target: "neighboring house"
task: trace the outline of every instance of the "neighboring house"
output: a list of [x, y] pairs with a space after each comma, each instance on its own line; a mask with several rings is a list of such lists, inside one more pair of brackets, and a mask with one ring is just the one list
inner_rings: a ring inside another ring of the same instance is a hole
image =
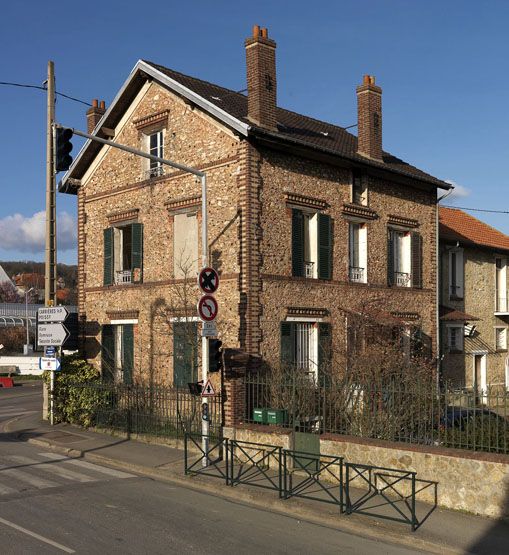
[[40, 302], [44, 300], [45, 276], [37, 273], [20, 273], [13, 277], [19, 294], [24, 295], [29, 289], [33, 289], [33, 302]]
[[490, 388], [509, 388], [509, 374], [507, 354], [509, 313], [507, 268], [509, 256], [509, 237], [461, 210], [441, 207], [439, 211], [440, 231], [440, 256], [441, 350], [443, 357], [441, 365], [443, 377], [457, 386], [472, 389], [482, 398], [482, 392]]
[[14, 286], [13, 282], [12, 281], [7, 274], [1, 265], [0, 266], [0, 284], [5, 283], [9, 283]]
[[[448, 185], [382, 150], [381, 89], [369, 75], [358, 88], [358, 138], [341, 127], [276, 107], [276, 45], [264, 29], [255, 28], [245, 43], [247, 64], [247, 96], [147, 61], [138, 62], [108, 109], [95, 101], [87, 113], [89, 132], [207, 172], [210, 263], [220, 272], [218, 331], [225, 346], [240, 348], [271, 363], [284, 359], [316, 375], [325, 343], [331, 346], [338, 368], [347, 342], [346, 310], [354, 313], [363, 301], [378, 302], [400, 325], [406, 337], [427, 336], [436, 347], [436, 189], [450, 189]], [[198, 335], [198, 323], [181, 315], [194, 315], [199, 293], [195, 283], [201, 251], [201, 191], [195, 177], [88, 140], [59, 186], [61, 192], [78, 195], [79, 269], [79, 307], [87, 357], [127, 382], [132, 379], [184, 384], [195, 379], [196, 344], [186, 338]]]

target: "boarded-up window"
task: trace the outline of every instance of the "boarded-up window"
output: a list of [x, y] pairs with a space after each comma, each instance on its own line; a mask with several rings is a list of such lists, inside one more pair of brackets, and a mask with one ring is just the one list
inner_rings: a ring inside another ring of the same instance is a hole
[[174, 215], [174, 274], [176, 278], [193, 277], [197, 274], [198, 268], [198, 225], [196, 213], [184, 213]]

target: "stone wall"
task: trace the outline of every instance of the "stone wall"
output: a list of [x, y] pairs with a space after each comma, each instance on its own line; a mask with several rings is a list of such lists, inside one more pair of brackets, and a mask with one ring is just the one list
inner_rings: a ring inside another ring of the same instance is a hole
[[[484, 453], [478, 453], [462, 450], [417, 446], [345, 436], [325, 435], [320, 438], [320, 452], [325, 455], [342, 456], [349, 462], [417, 472], [417, 480], [425, 480], [437, 483], [438, 505], [445, 508], [464, 511], [490, 517], [509, 518], [509, 456]], [[225, 437], [291, 448], [292, 440], [290, 431], [268, 426], [248, 425], [225, 430]], [[418, 495], [419, 500], [434, 503], [434, 488], [430, 487], [422, 490]]]

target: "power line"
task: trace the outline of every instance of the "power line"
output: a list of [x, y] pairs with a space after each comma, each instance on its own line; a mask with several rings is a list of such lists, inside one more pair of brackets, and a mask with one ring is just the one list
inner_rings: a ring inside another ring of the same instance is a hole
[[509, 214], [509, 211], [505, 210], [484, 209], [463, 207], [451, 205], [445, 205], [445, 204], [441, 206], [443, 206], [449, 208], [466, 210], [470, 211], [483, 212], [490, 213], [494, 213]]
[[[47, 90], [45, 86], [40, 86], [25, 84], [10, 82], [6, 82], [0, 81], [0, 85], [9, 86], [19, 87], [24, 88], [30, 88], [37, 89], [45, 91]], [[65, 94], [57, 91], [56, 90], [55, 94], [82, 104], [89, 106], [91, 106], [91, 104], [82, 100]]]

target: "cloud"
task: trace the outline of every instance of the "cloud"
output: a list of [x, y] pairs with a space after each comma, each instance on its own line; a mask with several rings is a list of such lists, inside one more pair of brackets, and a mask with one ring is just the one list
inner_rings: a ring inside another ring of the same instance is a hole
[[[45, 211], [40, 211], [29, 217], [24, 216], [18, 213], [0, 219], [0, 249], [5, 250], [13, 250], [21, 252], [34, 253], [34, 254], [44, 252], [45, 248]], [[59, 213], [57, 217], [57, 245], [58, 251], [68, 251], [76, 248], [77, 240], [77, 228], [75, 220], [71, 215], [64, 211]]]
[[469, 189], [463, 186], [452, 180], [445, 179], [445, 182], [450, 184], [454, 186], [453, 192], [447, 197], [447, 201], [452, 202], [468, 197], [472, 193]]

